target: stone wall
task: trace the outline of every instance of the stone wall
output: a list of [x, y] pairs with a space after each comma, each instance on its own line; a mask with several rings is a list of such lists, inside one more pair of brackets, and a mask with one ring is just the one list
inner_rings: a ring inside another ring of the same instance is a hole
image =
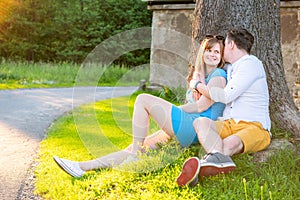
[[[187, 3], [183, 4], [172, 4], [148, 5], [148, 9], [153, 10], [152, 31], [152, 40], [150, 64], [150, 83], [153, 85], [162, 85], [170, 87], [186, 86], [185, 78], [188, 70], [188, 63], [190, 55], [190, 41], [192, 27], [191, 26], [191, 22], [193, 18], [194, 4], [192, 3]], [[281, 27], [282, 47], [283, 63], [285, 70], [288, 87], [295, 100], [297, 106], [300, 110], [300, 26], [300, 1], [288, 1], [284, 2], [281, 2]]]
[[300, 1], [290, 1], [286, 2], [281, 2], [281, 37], [282, 49], [283, 63], [285, 71], [286, 78], [288, 86], [298, 108], [300, 109], [300, 41]]
[[191, 15], [195, 5], [193, 4], [172, 4], [168, 5], [153, 5], [148, 7], [153, 10], [152, 29], [152, 42], [151, 47], [150, 70], [150, 83], [153, 85], [160, 85], [172, 87], [186, 86], [187, 65], [189, 60], [190, 55], [191, 29], [192, 31], [191, 22]]

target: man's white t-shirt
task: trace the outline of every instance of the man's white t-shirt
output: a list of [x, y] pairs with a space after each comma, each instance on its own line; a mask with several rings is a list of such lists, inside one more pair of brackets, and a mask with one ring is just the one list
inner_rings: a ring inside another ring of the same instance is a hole
[[211, 88], [210, 91], [211, 98], [216, 102], [221, 102], [227, 104], [223, 113], [223, 119], [234, 119], [237, 123], [241, 120], [252, 122], [260, 122], [265, 129], [270, 130], [271, 126], [271, 123], [269, 115], [269, 97], [267, 81], [266, 76], [262, 62], [256, 57], [252, 55], [245, 55], [233, 64], [228, 66], [227, 71], [227, 75], [228, 83], [224, 89], [218, 88]]

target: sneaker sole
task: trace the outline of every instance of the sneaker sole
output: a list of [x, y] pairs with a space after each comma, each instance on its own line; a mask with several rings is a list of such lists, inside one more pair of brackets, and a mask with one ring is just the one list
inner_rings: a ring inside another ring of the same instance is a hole
[[59, 157], [54, 156], [53, 158], [57, 165], [64, 171], [68, 174], [72, 176], [73, 177], [77, 178], [81, 177], [81, 176], [70, 169], [69, 168]]
[[205, 165], [207, 166], [201, 166], [201, 169], [199, 173], [199, 176], [206, 176], [204, 177], [214, 176], [220, 174], [227, 174], [235, 170], [236, 166], [224, 166], [222, 167], [210, 165]]
[[[200, 160], [196, 157], [191, 157], [193, 158], [188, 159], [183, 165], [180, 175], [177, 177], [176, 181], [179, 186], [182, 187], [186, 185], [191, 183], [192, 182], [197, 178], [198, 178], [198, 174], [200, 170]], [[191, 165], [198, 165], [196, 171], [191, 175], [193, 176], [187, 176], [190, 175], [190, 171], [191, 169], [188, 164], [190, 164], [191, 162]], [[192, 186], [196, 185], [194, 182]]]

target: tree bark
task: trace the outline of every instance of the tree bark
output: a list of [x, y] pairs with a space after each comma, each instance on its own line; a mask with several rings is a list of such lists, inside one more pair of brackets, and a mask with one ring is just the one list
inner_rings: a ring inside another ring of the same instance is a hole
[[243, 27], [250, 31], [255, 36], [255, 42], [252, 48], [251, 54], [255, 55], [263, 62], [267, 76], [270, 98], [270, 114], [273, 126], [284, 129], [291, 132], [296, 136], [300, 136], [300, 114], [289, 91], [286, 81], [282, 60], [280, 34], [280, 0], [231, 0], [198, 0], [195, 7], [192, 34], [191, 63], [194, 63], [197, 49], [200, 41], [207, 34], [221, 35], [226, 36], [227, 31], [231, 28], [236, 27]]

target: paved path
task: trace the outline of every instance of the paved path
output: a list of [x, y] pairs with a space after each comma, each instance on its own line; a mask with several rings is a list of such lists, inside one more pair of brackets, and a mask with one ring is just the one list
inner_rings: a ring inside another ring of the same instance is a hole
[[6, 90], [0, 91], [0, 199], [3, 200], [17, 199], [17, 195], [23, 180], [32, 163], [37, 151], [39, 147], [39, 143], [44, 137], [46, 130], [50, 126], [54, 119], [75, 107], [85, 103], [90, 103], [99, 100], [132, 94], [138, 87], [101, 87], [97, 88], [93, 87], [78, 87], [76, 88], [44, 89], [34, 89]]

